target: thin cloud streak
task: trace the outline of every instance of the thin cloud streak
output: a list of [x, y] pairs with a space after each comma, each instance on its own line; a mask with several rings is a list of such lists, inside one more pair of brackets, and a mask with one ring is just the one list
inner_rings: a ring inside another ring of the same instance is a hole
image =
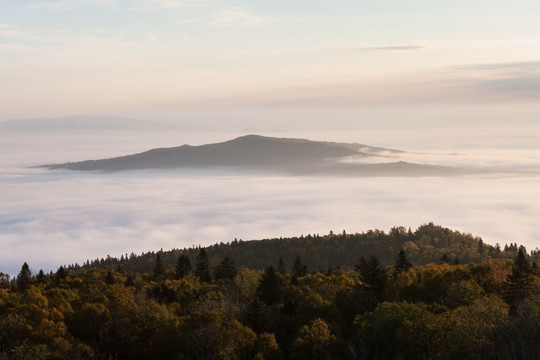
[[427, 47], [419, 45], [397, 45], [395, 46], [383, 46], [365, 47], [361, 47], [353, 49], [355, 50], [359, 50], [378, 51], [402, 51], [419, 50], [426, 49]]

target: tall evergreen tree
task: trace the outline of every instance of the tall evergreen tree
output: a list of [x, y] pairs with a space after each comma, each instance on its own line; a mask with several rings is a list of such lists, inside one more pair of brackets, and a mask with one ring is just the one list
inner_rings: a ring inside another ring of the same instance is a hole
[[410, 261], [407, 258], [403, 249], [401, 249], [398, 254], [394, 265], [394, 276], [402, 272], [406, 272], [412, 265]]
[[165, 268], [162, 262], [161, 258], [160, 253], [157, 253], [155, 260], [155, 263], [153, 272], [153, 276], [156, 278], [160, 277], [164, 275], [165, 275]]
[[260, 280], [256, 290], [256, 294], [259, 299], [269, 306], [282, 301], [285, 293], [286, 285], [284, 280], [282, 276], [276, 270], [273, 266], [269, 266], [265, 271]]
[[198, 277], [201, 282], [211, 282], [212, 278], [210, 270], [209, 260], [205, 249], [201, 248], [196, 258], [196, 265], [194, 273]]
[[524, 299], [528, 297], [532, 289], [533, 284], [533, 280], [531, 276], [532, 272], [531, 266], [525, 255], [525, 251], [521, 246], [513, 263], [511, 272], [507, 275], [505, 283], [505, 298], [510, 307], [511, 312], [515, 313], [517, 307]]
[[181, 279], [183, 278], [191, 272], [191, 263], [189, 259], [185, 254], [179, 256], [176, 267], [175, 266], [176, 273], [176, 277], [177, 279]]
[[444, 253], [441, 257], [440, 262], [441, 260], [441, 264], [449, 264], [450, 261], [448, 256], [447, 253]]
[[233, 261], [227, 256], [225, 256], [220, 263], [214, 270], [214, 277], [217, 281], [219, 279], [223, 280], [227, 280], [231, 281], [237, 276], [238, 270], [235, 265]]
[[387, 274], [385, 268], [381, 266], [380, 262], [376, 256], [372, 255], [368, 261], [362, 255], [354, 269], [359, 273], [363, 288], [373, 292], [378, 299], [380, 300], [382, 296], [382, 292], [385, 286], [387, 278]]
[[18, 275], [16, 280], [17, 288], [20, 292], [24, 291], [30, 287], [32, 278], [31, 272], [27, 263], [25, 262], [24, 262]]
[[277, 269], [279, 273], [283, 275], [287, 273], [287, 271], [285, 263], [282, 258], [281, 256], [278, 261], [278, 267]]
[[270, 331], [270, 321], [266, 313], [266, 308], [265, 303], [255, 296], [248, 307], [246, 311], [246, 324], [253, 330], [258, 334]]
[[292, 271], [294, 276], [298, 277], [302, 277], [306, 275], [307, 273], [307, 266], [303, 264], [302, 263], [302, 262], [299, 255], [298, 254], [294, 262]]

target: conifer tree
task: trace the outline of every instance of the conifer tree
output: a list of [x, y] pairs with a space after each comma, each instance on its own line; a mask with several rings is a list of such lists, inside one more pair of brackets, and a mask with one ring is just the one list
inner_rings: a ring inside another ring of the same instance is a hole
[[533, 281], [531, 277], [532, 271], [530, 264], [526, 257], [524, 248], [520, 247], [512, 265], [512, 271], [507, 275], [505, 285], [505, 298], [510, 307], [511, 312], [515, 313], [517, 307], [530, 293], [532, 289]]
[[205, 249], [201, 248], [196, 258], [196, 265], [194, 273], [198, 277], [201, 282], [211, 282], [212, 280], [210, 271], [209, 260]]
[[191, 272], [191, 263], [189, 259], [186, 255], [180, 255], [178, 259], [177, 264], [175, 269], [176, 271], [176, 277], [177, 279], [181, 279], [183, 278]]
[[56, 274], [57, 280], [61, 280], [65, 279], [67, 275], [66, 272], [65, 268], [62, 266], [60, 266], [57, 271]]
[[355, 270], [359, 273], [362, 283], [362, 287], [373, 292], [378, 299], [380, 300], [382, 296], [382, 292], [385, 286], [387, 278], [387, 274], [385, 269], [381, 266], [380, 262], [376, 256], [372, 255], [368, 261], [362, 256], [359, 261], [355, 266]]
[[156, 278], [160, 278], [159, 277], [164, 275], [165, 273], [165, 268], [162, 262], [161, 258], [160, 253], [158, 253], [155, 260], [155, 264], [153, 272], [153, 276]]
[[45, 277], [45, 275], [42, 269], [41, 268], [36, 278], [38, 283], [40, 283], [44, 281]]
[[287, 273], [287, 271], [285, 263], [282, 258], [281, 256], [278, 261], [278, 267], [277, 269], [279, 273], [283, 275]]
[[251, 302], [248, 307], [246, 313], [246, 324], [253, 330], [258, 334], [270, 331], [270, 321], [266, 313], [266, 308], [265, 303], [260, 300], [259, 298], [255, 297]]
[[256, 290], [256, 294], [259, 299], [269, 306], [275, 303], [282, 301], [285, 293], [286, 284], [280, 273], [279, 275], [276, 270], [273, 266], [269, 266], [265, 271], [260, 280]]
[[220, 263], [214, 270], [214, 277], [217, 281], [218, 279], [225, 280], [229, 280], [229, 281], [233, 280], [238, 272], [238, 270], [231, 259], [227, 256], [225, 256]]
[[396, 258], [396, 261], [394, 267], [394, 276], [402, 272], [406, 272], [412, 265], [410, 261], [407, 258], [403, 249], [401, 249], [398, 254]]
[[17, 288], [20, 292], [24, 291], [30, 287], [32, 278], [31, 272], [27, 263], [25, 262], [22, 266], [16, 280]]
[[307, 273], [307, 266], [302, 264], [302, 262], [298, 254], [294, 262], [292, 271], [294, 276], [298, 277], [302, 277], [306, 275]]
[[441, 257], [441, 264], [448, 264], [450, 261], [448, 256], [447, 253], [444, 253]]

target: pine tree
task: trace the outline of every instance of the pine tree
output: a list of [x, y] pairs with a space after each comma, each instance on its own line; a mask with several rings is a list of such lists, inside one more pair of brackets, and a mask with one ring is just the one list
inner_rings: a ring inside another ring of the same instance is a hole
[[302, 277], [306, 275], [307, 273], [307, 266], [303, 265], [301, 260], [298, 254], [294, 262], [292, 272], [294, 276], [298, 277]]
[[510, 307], [511, 312], [515, 314], [517, 307], [524, 299], [528, 297], [532, 289], [533, 284], [533, 280], [531, 277], [532, 270], [529, 262], [526, 257], [524, 248], [520, 247], [512, 265], [512, 271], [507, 275], [505, 285], [505, 298]]
[[183, 278], [191, 272], [191, 263], [189, 259], [186, 255], [180, 255], [177, 262], [176, 268], [176, 277], [177, 279], [181, 279]]
[[111, 285], [115, 282], [114, 279], [111, 269], [108, 269], [106, 275], [105, 282], [107, 285]]
[[165, 273], [165, 268], [162, 262], [161, 257], [159, 252], [156, 256], [154, 270], [153, 269], [153, 274], [154, 278], [158, 278], [164, 275]]
[[394, 267], [394, 276], [402, 272], [406, 272], [412, 265], [410, 261], [407, 258], [403, 249], [401, 249], [397, 255]]
[[287, 273], [286, 265], [285, 264], [281, 256], [278, 261], [278, 269], [277, 269], [279, 273], [283, 275]]
[[448, 256], [447, 253], [444, 253], [441, 257], [441, 264], [449, 264], [450, 261]]
[[256, 294], [259, 299], [269, 306], [275, 303], [282, 301], [285, 293], [286, 285], [284, 280], [280, 274], [276, 270], [273, 266], [269, 266], [265, 271], [260, 280], [256, 290]]
[[258, 297], [254, 297], [248, 307], [246, 311], [246, 324], [253, 330], [258, 334], [270, 331], [270, 321], [266, 313], [266, 307], [264, 303]]
[[362, 283], [362, 287], [368, 290], [372, 291], [379, 300], [382, 298], [382, 292], [385, 286], [387, 278], [387, 274], [385, 269], [381, 266], [380, 262], [376, 256], [372, 255], [368, 261], [362, 256], [359, 261], [355, 266], [355, 270], [359, 273]]
[[36, 278], [38, 283], [42, 283], [44, 281], [45, 277], [45, 275], [42, 269], [41, 268]]
[[29, 288], [31, 284], [32, 277], [31, 272], [27, 263], [25, 262], [22, 266], [20, 271], [16, 279], [17, 289], [22, 292]]
[[212, 280], [210, 271], [209, 260], [205, 249], [201, 248], [196, 258], [196, 265], [194, 273], [198, 277], [201, 282], [211, 282]]
[[222, 260], [220, 264], [215, 268], [214, 273], [214, 277], [217, 281], [219, 279], [232, 281], [237, 276], [238, 270], [235, 265], [233, 261], [226, 255]]
[[67, 274], [65, 268], [62, 266], [60, 266], [57, 271], [56, 274], [57, 281], [58, 280], [62, 280], [66, 278]]

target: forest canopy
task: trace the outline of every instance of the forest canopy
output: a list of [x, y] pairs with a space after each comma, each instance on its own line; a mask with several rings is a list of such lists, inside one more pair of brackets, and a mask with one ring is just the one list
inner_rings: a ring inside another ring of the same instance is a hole
[[[262, 254], [256, 242], [236, 242], [204, 248], [152, 253], [122, 260], [109, 258], [109, 264], [88, 264], [82, 267], [60, 267], [55, 273], [33, 272], [26, 262], [13, 280], [3, 273], [0, 279], [0, 359], [397, 359], [536, 359], [540, 353], [540, 279], [535, 260], [536, 252], [528, 253], [516, 244], [500, 249], [482, 243], [480, 239], [427, 223], [414, 232], [397, 227], [388, 234], [378, 231], [349, 235], [345, 233], [261, 241], [267, 253], [259, 266], [247, 266], [237, 259], [238, 247], [251, 255]], [[325, 241], [349, 253], [332, 260], [333, 267], [322, 261]], [[371, 254], [356, 250], [375, 243], [376, 238], [382, 243]], [[319, 258], [311, 259], [304, 254], [319, 254]], [[283, 252], [284, 244], [291, 245], [290, 252]], [[470, 256], [459, 250], [464, 248], [471, 250]], [[350, 266], [345, 259], [356, 257]], [[141, 267], [130, 271], [128, 264]], [[142, 265], [151, 265], [147, 272]]]

